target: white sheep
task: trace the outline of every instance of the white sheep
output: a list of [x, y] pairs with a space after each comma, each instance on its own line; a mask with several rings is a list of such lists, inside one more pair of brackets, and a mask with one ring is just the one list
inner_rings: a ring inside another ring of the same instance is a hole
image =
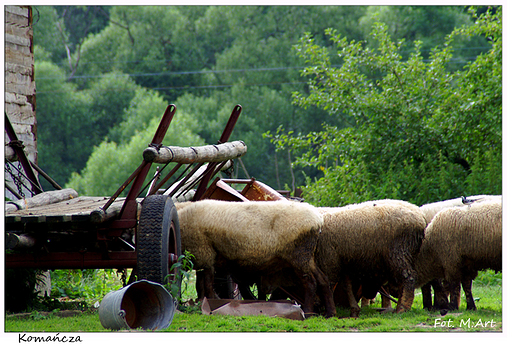
[[[454, 289], [460, 289], [461, 282], [466, 296], [467, 310], [476, 309], [471, 290], [472, 281], [476, 276], [478, 271], [490, 268], [496, 271], [501, 271], [502, 253], [502, 204], [498, 199], [494, 198], [476, 203], [444, 209], [436, 214], [425, 230], [425, 238], [416, 262], [416, 268], [418, 275], [416, 286], [421, 287], [435, 279], [444, 279]], [[440, 308], [458, 309], [457, 292], [450, 292], [454, 297], [451, 304]]]
[[455, 198], [447, 200], [430, 203], [420, 206], [421, 211], [424, 213], [427, 223], [429, 223], [438, 212], [444, 209], [452, 207], [465, 205], [464, 200], [469, 201], [466, 203], [471, 203], [471, 201], [478, 202], [488, 200], [501, 200], [502, 195], [474, 195], [476, 196], [463, 197]]
[[[446, 292], [445, 293], [447, 287], [454, 295], [451, 300], [460, 301], [460, 283], [454, 283], [444, 282], [440, 279], [436, 279], [431, 282], [424, 284], [421, 288], [423, 299], [423, 305], [425, 309], [439, 308], [439, 306], [444, 304], [447, 299]], [[452, 207], [461, 206], [468, 204], [477, 203], [490, 200], [501, 201], [502, 197], [501, 195], [475, 195], [473, 196], [456, 198], [422, 205], [420, 208], [424, 215], [428, 224], [438, 212], [444, 209]], [[431, 288], [433, 285], [435, 292], [433, 305], [432, 306], [431, 293]]]
[[332, 295], [328, 281], [316, 264], [314, 256], [320, 230], [323, 225], [323, 218], [314, 207], [306, 203], [284, 201], [268, 202], [228, 202], [213, 200], [196, 201], [176, 204], [179, 218], [183, 251], [187, 250], [195, 256], [194, 268], [204, 270], [204, 295], [209, 298], [215, 298], [213, 287], [215, 266], [249, 272], [259, 276], [272, 274], [289, 267], [295, 271], [305, 288], [304, 312], [309, 313], [313, 311], [317, 283], [321, 290], [326, 307], [326, 317], [336, 315]]

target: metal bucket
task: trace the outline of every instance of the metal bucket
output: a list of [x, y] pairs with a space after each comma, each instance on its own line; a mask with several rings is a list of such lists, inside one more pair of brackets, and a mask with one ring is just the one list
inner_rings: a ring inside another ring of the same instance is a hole
[[142, 328], [149, 330], [158, 330], [166, 328], [169, 326], [173, 318], [175, 307], [172, 297], [168, 291], [160, 284], [144, 280], [140, 280], [118, 290], [108, 293], [102, 300], [98, 311], [101, 324], [104, 328], [113, 330]]

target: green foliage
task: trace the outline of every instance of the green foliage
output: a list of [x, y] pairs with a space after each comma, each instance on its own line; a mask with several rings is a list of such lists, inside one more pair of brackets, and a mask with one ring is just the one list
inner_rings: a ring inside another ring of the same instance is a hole
[[101, 30], [107, 25], [109, 20], [107, 11], [110, 6], [47, 6], [55, 10], [64, 24], [63, 30], [67, 33], [67, 41], [69, 44], [73, 54], [78, 49], [80, 49], [82, 42], [89, 36], [95, 34]]
[[67, 297], [71, 299], [81, 299], [91, 304], [102, 299], [108, 292], [119, 289], [121, 285], [114, 270], [110, 269], [91, 269], [87, 270], [52, 270], [51, 275], [52, 287], [51, 296], [56, 298]]
[[[73, 173], [69, 183], [65, 186], [75, 189], [80, 195], [97, 196], [108, 196], [113, 194], [143, 161], [142, 152], [147, 147], [154, 135], [160, 120], [162, 113], [153, 117], [145, 128], [120, 144], [110, 141], [103, 141], [100, 145], [95, 147], [85, 167], [80, 174]], [[170, 128], [163, 141], [164, 145], [189, 146], [204, 145], [203, 141], [191, 131], [192, 122], [189, 115], [181, 111], [177, 111], [171, 123]], [[147, 179], [148, 182], [153, 176], [155, 169], [150, 169]], [[122, 130], [126, 131], [127, 127], [123, 123]], [[127, 193], [128, 189], [123, 194]]]
[[170, 91], [164, 94], [175, 98], [181, 94], [174, 89], [190, 84], [201, 76], [190, 74], [176, 74], [175, 71], [196, 71], [204, 67], [204, 53], [196, 43], [194, 36], [196, 27], [192, 26], [190, 19], [184, 12], [185, 6], [112, 6], [110, 10], [110, 23], [98, 34], [88, 39], [83, 46], [81, 60], [89, 62], [81, 64], [77, 71], [86, 80], [116, 70], [126, 71], [134, 75], [136, 80], [140, 85], [151, 88], [158, 88], [165, 87]]
[[[391, 111], [387, 118], [397, 120], [399, 112], [408, 106], [400, 96], [418, 97], [416, 113], [431, 103], [433, 108], [450, 94], [435, 93], [436, 85], [430, 85], [431, 97], [412, 91], [421, 87], [422, 74], [430, 70], [419, 69], [419, 62], [430, 68], [429, 51], [439, 45], [439, 54], [452, 54], [446, 62], [436, 57], [446, 71], [456, 71], [479, 52], [489, 48], [480, 32], [454, 34], [449, 52], [443, 48], [443, 37], [452, 31], [454, 25], [472, 30], [472, 19], [465, 6], [38, 6], [39, 19], [35, 21], [37, 108], [40, 163], [44, 170], [63, 186], [74, 171], [81, 175], [94, 146], [103, 146], [102, 142], [127, 143], [133, 135], [146, 129], [152, 117], [160, 115], [167, 103], [174, 103], [193, 117], [195, 124], [194, 131], [208, 143], [214, 143], [220, 134], [233, 107], [241, 103], [244, 111], [233, 133], [234, 139], [242, 139], [248, 144], [249, 152], [243, 159], [250, 175], [277, 188], [302, 185], [306, 177], [320, 177], [322, 171], [306, 167], [296, 170], [293, 166], [297, 152], [287, 147], [280, 153], [261, 133], [274, 133], [279, 126], [297, 135], [320, 131], [322, 123], [342, 129], [366, 118], [374, 122], [374, 113]], [[303, 108], [291, 102], [291, 93], [308, 94], [307, 81], [311, 75], [299, 75], [301, 61], [292, 49], [304, 32], [308, 32], [316, 47], [322, 47], [322, 56], [328, 55], [330, 67], [346, 65], [347, 53], [334, 54], [334, 43], [324, 31], [334, 27], [337, 34], [359, 43], [351, 46], [342, 44], [353, 56], [347, 63], [354, 68], [349, 75], [344, 67], [339, 76], [362, 77], [368, 91], [380, 88], [375, 81], [383, 81], [386, 88], [379, 96], [364, 94], [360, 86], [339, 92], [326, 108], [310, 100]], [[383, 66], [376, 61], [366, 61], [364, 66], [356, 66], [361, 60], [371, 58], [363, 49], [367, 47], [387, 47], [380, 54], [389, 62], [394, 53], [411, 60], [409, 64]], [[388, 29], [386, 39], [382, 34], [370, 35], [374, 22], [383, 21]], [[471, 113], [488, 101], [491, 94], [486, 93], [466, 111]], [[415, 83], [398, 94], [399, 87], [392, 67], [403, 83]], [[474, 69], [473, 85], [478, 87], [478, 78], [489, 78]], [[387, 149], [392, 151], [403, 140], [398, 131], [391, 135], [400, 139]], [[451, 159], [475, 160], [457, 152]], [[407, 39], [394, 50], [391, 43], [401, 38]], [[394, 98], [371, 110], [386, 96]], [[448, 82], [441, 72], [438, 83]], [[426, 154], [435, 156], [439, 149], [435, 148]], [[471, 124], [479, 123], [479, 117], [474, 117]], [[350, 105], [341, 100], [352, 97]], [[157, 106], [160, 99], [165, 100], [161, 108]], [[424, 124], [411, 122], [417, 128]], [[387, 133], [375, 133], [380, 138]], [[418, 144], [415, 138], [409, 144]], [[394, 108], [388, 105], [395, 100]]]
[[[387, 25], [389, 34], [392, 40], [396, 41], [401, 39], [405, 40], [403, 44], [403, 53], [413, 53], [415, 41], [422, 41], [422, 47], [421, 52], [424, 58], [428, 58], [428, 53], [442, 41], [447, 34], [451, 33], [454, 27], [471, 26], [472, 18], [468, 15], [466, 7], [462, 6], [369, 6], [365, 14], [360, 20], [360, 25], [365, 37], [369, 37], [374, 24], [379, 22]], [[488, 49], [484, 37], [460, 38], [453, 41], [454, 57], [449, 63], [448, 69], [452, 71], [459, 69], [472, 57]], [[369, 45], [376, 47], [377, 43], [368, 38]]]
[[127, 77], [122, 77], [116, 73], [107, 74], [95, 82], [89, 90], [80, 91], [74, 83], [66, 82], [64, 72], [55, 65], [47, 61], [35, 64], [38, 95], [38, 105], [37, 114], [39, 129], [38, 133], [39, 165], [56, 181], [63, 186], [67, 181], [72, 172], [77, 172], [82, 169], [92, 152], [94, 145], [99, 144], [107, 135], [111, 129], [123, 121], [125, 114], [125, 109], [130, 106], [131, 101], [138, 102], [135, 96], [140, 87]]
[[[336, 53], [344, 61], [340, 67], [332, 67], [329, 49], [315, 43], [314, 38], [307, 33], [295, 48], [307, 65], [301, 73], [309, 79], [309, 93], [294, 92], [294, 102], [302, 107], [317, 106], [327, 111], [330, 118], [342, 119], [342, 126], [324, 125], [322, 131], [294, 137], [292, 133], [270, 137], [279, 149], [291, 148], [300, 154], [295, 163], [322, 171], [324, 176], [314, 181], [308, 179], [305, 191], [307, 200], [315, 204], [334, 206], [371, 199], [388, 198], [404, 199], [419, 204], [450, 198], [460, 195], [488, 193], [501, 194], [501, 38], [499, 9], [495, 15], [483, 14], [473, 26], [460, 28], [448, 35], [442, 47], [432, 49], [428, 61], [422, 58], [420, 41], [415, 42], [414, 52], [405, 61], [401, 52], [404, 41], [395, 42], [391, 39], [386, 25], [376, 22], [372, 34], [377, 44], [376, 48], [364, 47], [361, 42], [348, 41], [332, 29], [326, 31], [336, 48]], [[452, 38], [457, 35], [472, 35], [476, 33], [493, 36], [491, 49], [466, 66], [464, 71], [450, 72], [446, 66], [453, 57]]]
[[493, 270], [489, 269], [488, 270], [480, 271], [477, 276], [475, 280], [473, 281], [473, 285], [480, 286], [501, 286], [502, 284], [502, 272], [495, 273]]
[[[39, 61], [43, 57], [55, 63], [60, 63], [66, 56], [66, 52], [63, 48], [63, 38], [59, 30], [59, 26], [64, 27], [65, 25], [62, 17], [60, 18], [55, 8], [51, 6], [35, 6], [33, 16], [33, 35], [34, 39], [33, 43], [36, 47], [45, 48], [43, 49], [35, 49], [35, 61]], [[45, 51], [45, 55], [41, 54]]]
[[118, 71], [114, 71], [103, 75], [102, 78], [97, 79], [91, 84], [89, 89], [82, 91], [88, 95], [93, 102], [89, 106], [89, 135], [96, 141], [93, 143], [98, 143], [106, 137], [112, 127], [116, 126], [124, 120], [125, 109], [131, 107], [131, 102], [136, 100], [136, 93], [141, 89], [129, 76], [125, 75]]
[[138, 88], [135, 92], [134, 96], [128, 104], [129, 105], [122, 110], [121, 122], [112, 126], [106, 138], [117, 143], [128, 143], [132, 137], [147, 128], [151, 122], [157, 121], [156, 127], [158, 125], [158, 121], [164, 112], [167, 106], [167, 102], [156, 92], [152, 90], [143, 88]]

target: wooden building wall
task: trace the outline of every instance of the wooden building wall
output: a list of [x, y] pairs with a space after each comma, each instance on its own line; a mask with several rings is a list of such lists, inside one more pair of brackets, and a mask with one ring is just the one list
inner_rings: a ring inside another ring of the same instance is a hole
[[[12, 6], [5, 6], [5, 55], [5, 104], [4, 109], [18, 137], [24, 144], [27, 157], [31, 161], [37, 163], [37, 126], [35, 111], [36, 104], [35, 95], [34, 65], [32, 11], [30, 6]], [[6, 143], [8, 138], [4, 135]], [[6, 179], [10, 178], [6, 175]]]

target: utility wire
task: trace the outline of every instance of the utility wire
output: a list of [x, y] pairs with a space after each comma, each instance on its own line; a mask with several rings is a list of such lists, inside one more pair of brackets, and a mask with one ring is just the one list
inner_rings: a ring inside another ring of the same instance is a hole
[[[118, 75], [114, 75], [117, 77], [124, 77], [128, 76], [133, 77], [143, 77], [183, 75], [205, 74], [214, 73], [216, 74], [225, 73], [260, 72], [269, 71], [278, 71], [298, 69], [305, 69], [304, 65], [299, 67], [278, 67], [268, 68], [270, 67], [256, 68], [233, 69], [225, 70], [211, 70], [189, 71], [168, 71], [144, 73], [125, 73]], [[474, 61], [477, 57], [473, 55], [472, 57], [462, 58], [454, 58], [447, 62], [451, 64], [458, 63], [464, 63], [470, 61]], [[102, 78], [106, 76], [106, 74], [99, 75], [76, 75], [69, 78], [70, 79], [83, 79]], [[69, 77], [57, 76], [46, 76], [37, 78], [37, 80], [45, 80], [66, 79]], [[423, 62], [427, 63], [431, 61], [431, 59], [423, 59]], [[330, 65], [330, 67], [340, 67], [343, 65], [339, 65]]]
[[[143, 73], [125, 74], [115, 75], [115, 77], [121, 78], [126, 76], [135, 77], [157, 76], [174, 75], [204, 74], [211, 73], [235, 73], [280, 71], [294, 69], [303, 69], [307, 67], [275, 67], [271, 68], [267, 67], [262, 68], [233, 69], [227, 70], [214, 70], [192, 71], [177, 71], [165, 72]], [[232, 84], [226, 84], [222, 85], [212, 85], [180, 86], [170, 87], [166, 86], [162, 87], [148, 88], [154, 90], [167, 90], [198, 89], [210, 89], [227, 88], [232, 86]], [[277, 85], [286, 84], [303, 84], [307, 82], [298, 82], [293, 81], [289, 82], [281, 82], [250, 84], [244, 84], [248, 86]], [[463, 59], [459, 58], [455, 58], [449, 61], [450, 64], [465, 63], [476, 60], [477, 56], [474, 56]], [[36, 91], [36, 94], [62, 93], [75, 92], [79, 92], [83, 90], [72, 90], [65, 91], [57, 90], [55, 91]], [[72, 79], [89, 78], [101, 78], [107, 75], [98, 75], [94, 76], [90, 75], [85, 75], [83, 76], [73, 76]], [[54, 77], [41, 77], [35, 80], [65, 79], [65, 77]], [[332, 65], [329, 67], [337, 68], [343, 65]], [[428, 63], [432, 59], [423, 59], [423, 62]], [[112, 89], [115, 90], [126, 90], [124, 89]]]
[[[116, 60], [94, 61], [85, 61], [81, 63], [86, 65], [93, 64], [112, 64], [116, 63], [121, 64], [132, 64], [134, 65], [140, 63], [163, 63], [172, 62], [175, 60], [165, 59], [160, 59], [156, 60]], [[459, 51], [476, 50], [485, 51], [491, 49], [491, 47], [485, 47], [482, 46], [478, 47], [466, 47], [454, 48], [453, 51]], [[415, 50], [408, 50], [401, 52], [404, 55], [412, 52]], [[68, 64], [65, 62], [60, 62], [55, 64], [65, 66]], [[422, 49], [421, 52], [430, 52], [430, 49]], [[199, 73], [199, 71], [194, 71], [193, 73]]]
[[[214, 85], [192, 86], [162, 87], [155, 87], [153, 88], [147, 87], [147, 89], [156, 90], [172, 90], [177, 89], [175, 90], [190, 89], [213, 89], [228, 88], [234, 86], [234, 84], [224, 84], [222, 85]], [[255, 86], [274, 85], [297, 84], [307, 84], [307, 82], [275, 82], [271, 83], [253, 83], [241, 84], [247, 86]], [[69, 93], [82, 92], [85, 90], [68, 90], [64, 91], [60, 90], [56, 90], [54, 91], [36, 91], [36, 94], [41, 94], [64, 93]], [[123, 91], [132, 90], [134, 89], [123, 89], [120, 88], [116, 89], [107, 89], [105, 90], [119, 91]]]
[[[279, 67], [269, 68], [265, 67], [263, 68], [235, 69], [225, 70], [211, 70], [189, 71], [166, 71], [162, 72], [140, 73], [116, 75], [116, 76], [121, 77], [125, 76], [136, 77], [156, 76], [171, 75], [182, 75], [197, 74], [220, 73], [226, 73], [249, 72], [276, 71], [282, 70], [297, 69], [301, 69], [304, 67]], [[101, 78], [107, 76], [104, 74], [100, 75], [85, 75], [73, 76], [69, 79], [80, 79]], [[46, 77], [42, 77], [38, 78], [39, 80], [58, 79], [62, 79], [65, 77], [57, 76], [50, 76]], [[335, 65], [332, 67], [337, 67], [341, 65]]]

